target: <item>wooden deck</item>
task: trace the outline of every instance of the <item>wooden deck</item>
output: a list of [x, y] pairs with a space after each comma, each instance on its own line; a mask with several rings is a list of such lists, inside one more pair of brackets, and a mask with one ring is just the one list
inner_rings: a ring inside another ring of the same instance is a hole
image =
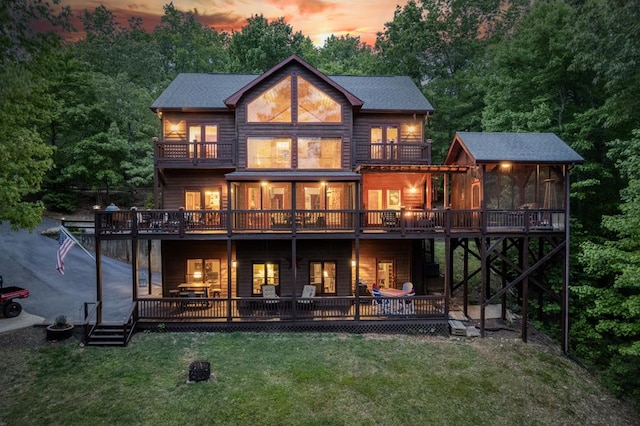
[[138, 320], [159, 320], [167, 322], [193, 321], [210, 322], [262, 322], [285, 321], [319, 321], [330, 320], [341, 321], [374, 320], [399, 321], [406, 320], [448, 318], [446, 299], [442, 296], [420, 296], [392, 298], [388, 297], [379, 298], [368, 296], [358, 297], [332, 297], [322, 298], [316, 297], [307, 299], [282, 297], [275, 299], [255, 298], [234, 298], [230, 299], [214, 298], [142, 298], [137, 301]]
[[132, 236], [150, 239], [160, 239], [164, 237], [186, 237], [212, 239], [234, 236], [251, 236], [266, 234], [272, 237], [288, 237], [292, 235], [341, 234], [345, 237], [387, 235], [417, 235], [424, 238], [430, 235], [448, 235], [458, 233], [476, 233], [480, 235], [495, 233], [510, 234], [563, 232], [565, 227], [565, 214], [563, 210], [540, 209], [514, 210], [447, 210], [265, 210], [261, 211], [251, 210], [136, 210], [111, 212], [99, 211], [95, 213], [95, 234], [102, 239], [120, 239], [127, 236]]

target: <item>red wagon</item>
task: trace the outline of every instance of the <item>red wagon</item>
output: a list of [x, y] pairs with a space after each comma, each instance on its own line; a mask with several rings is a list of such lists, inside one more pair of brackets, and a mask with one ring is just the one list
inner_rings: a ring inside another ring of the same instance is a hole
[[3, 315], [5, 317], [9, 318], [18, 316], [22, 310], [22, 306], [14, 300], [29, 297], [29, 291], [30, 290], [15, 286], [4, 287], [2, 276], [0, 276], [0, 311]]

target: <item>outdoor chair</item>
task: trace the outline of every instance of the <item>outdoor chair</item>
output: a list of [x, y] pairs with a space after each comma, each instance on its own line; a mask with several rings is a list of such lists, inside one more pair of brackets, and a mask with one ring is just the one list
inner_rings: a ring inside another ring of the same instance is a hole
[[309, 310], [313, 309], [314, 302], [313, 298], [315, 297], [316, 289], [316, 285], [304, 285], [302, 293], [301, 298], [297, 301], [299, 309], [304, 310]]
[[279, 297], [276, 292], [276, 289], [274, 285], [262, 285], [262, 295], [267, 309], [277, 309], [279, 302]]
[[399, 223], [399, 221], [398, 212], [394, 210], [389, 210], [391, 211], [385, 211], [381, 213], [381, 217], [383, 226], [386, 227], [397, 227]]

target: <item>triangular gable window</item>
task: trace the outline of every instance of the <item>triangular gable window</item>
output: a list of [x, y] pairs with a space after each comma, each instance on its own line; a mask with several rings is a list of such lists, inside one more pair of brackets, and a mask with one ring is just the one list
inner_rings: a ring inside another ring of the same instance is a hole
[[[289, 75], [248, 103], [247, 108], [247, 123], [290, 123], [294, 122], [303, 123], [340, 123], [342, 119], [342, 109], [341, 105], [324, 92], [302, 77], [293, 80]], [[295, 91], [298, 95], [297, 104], [297, 119], [292, 112], [292, 96], [294, 92], [293, 81], [298, 85]]]
[[291, 123], [292, 119], [291, 96], [292, 91], [291, 82], [291, 76], [288, 76], [275, 85], [261, 94], [261, 95], [247, 104], [247, 122], [267, 123], [272, 122]]
[[341, 122], [341, 105], [325, 93], [309, 82], [302, 77], [298, 77], [298, 122], [304, 123], [333, 122], [337, 123]]

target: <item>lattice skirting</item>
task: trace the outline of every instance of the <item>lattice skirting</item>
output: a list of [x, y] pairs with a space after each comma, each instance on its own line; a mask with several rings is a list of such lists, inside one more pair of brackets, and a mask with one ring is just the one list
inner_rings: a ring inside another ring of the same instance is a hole
[[161, 329], [166, 331], [187, 332], [234, 332], [238, 331], [255, 332], [327, 332], [360, 334], [367, 333], [449, 336], [449, 325], [447, 320], [443, 319], [435, 320], [405, 321], [366, 321], [352, 322], [340, 321], [288, 322], [284, 321], [270, 322], [222, 323], [200, 322], [161, 322], [139, 321], [136, 326], [136, 332], [145, 330], [154, 331]]

